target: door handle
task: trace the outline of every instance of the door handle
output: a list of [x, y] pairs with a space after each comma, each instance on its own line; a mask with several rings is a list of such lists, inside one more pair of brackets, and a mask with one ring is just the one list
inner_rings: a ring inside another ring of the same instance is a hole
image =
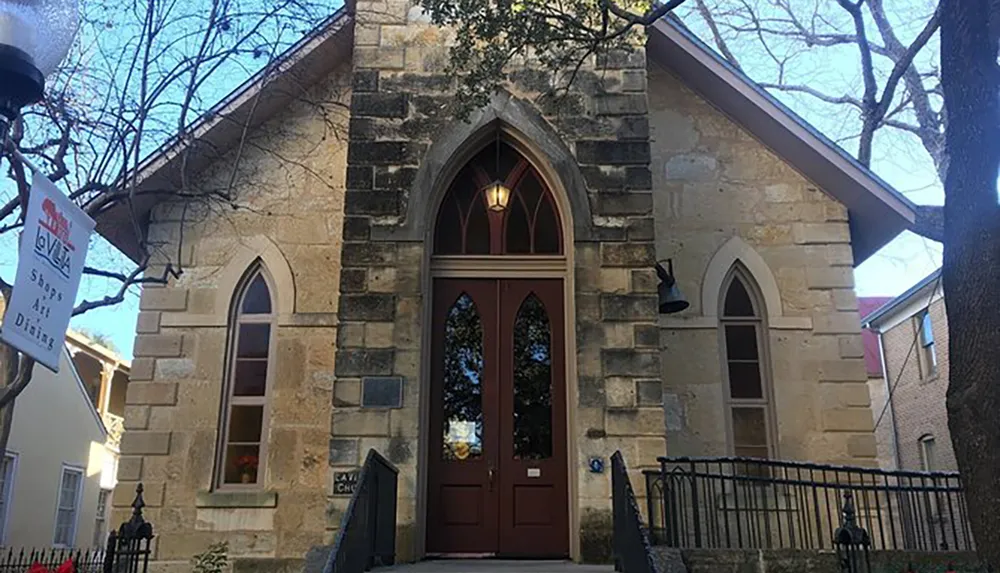
[[493, 491], [494, 483], [494, 479], [495, 471], [493, 465], [491, 464], [488, 469], [488, 482], [489, 491]]

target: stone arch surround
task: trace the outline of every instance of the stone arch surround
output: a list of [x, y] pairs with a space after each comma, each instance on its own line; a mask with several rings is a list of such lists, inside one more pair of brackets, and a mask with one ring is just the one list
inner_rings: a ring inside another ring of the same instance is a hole
[[467, 122], [453, 122], [448, 130], [437, 137], [421, 161], [410, 192], [401, 224], [397, 226], [372, 228], [372, 240], [422, 241], [429, 237], [441, 199], [450, 182], [465, 163], [495, 136], [498, 125], [509, 143], [530, 161], [554, 193], [559, 189], [565, 190], [566, 204], [559, 204], [565, 216], [572, 216], [574, 240], [592, 240], [595, 234], [589, 201], [586, 192], [587, 186], [576, 159], [562, 140], [529, 104], [505, 92], [495, 94], [488, 105], [472, 114]]

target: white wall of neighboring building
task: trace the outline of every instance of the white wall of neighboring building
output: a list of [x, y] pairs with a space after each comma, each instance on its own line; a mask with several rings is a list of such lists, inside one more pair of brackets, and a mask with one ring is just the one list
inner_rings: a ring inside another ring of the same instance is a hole
[[[35, 367], [32, 381], [15, 402], [14, 417], [7, 451], [17, 456], [9, 493], [1, 545], [11, 547], [47, 547], [53, 545], [63, 469], [68, 466], [80, 469], [83, 473], [83, 486], [78, 499], [74, 533], [71, 545], [77, 547], [90, 547], [94, 545], [95, 521], [104, 468], [117, 466], [111, 461], [117, 456], [105, 446], [106, 432], [77, 375], [68, 354], [65, 350], [61, 359], [59, 374], [54, 373], [39, 365]], [[104, 485], [113, 484], [113, 476], [104, 476]]]

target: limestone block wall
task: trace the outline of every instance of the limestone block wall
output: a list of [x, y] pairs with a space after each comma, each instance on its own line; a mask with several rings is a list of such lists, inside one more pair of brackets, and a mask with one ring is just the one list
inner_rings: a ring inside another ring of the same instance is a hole
[[876, 454], [853, 277], [847, 209], [825, 193], [655, 62], [648, 67], [653, 185], [656, 217], [657, 258], [673, 257], [679, 285], [692, 306], [682, 314], [662, 319], [663, 400], [669, 455], [723, 455], [730, 452], [726, 430], [719, 333], [716, 318], [719, 293], [705, 286], [719, 281], [736, 256], [753, 271], [768, 306], [770, 362], [777, 427], [777, 454], [780, 458], [874, 465]]
[[[446, 74], [448, 32], [428, 25], [419, 8], [405, 0], [356, 3], [354, 79], [339, 308], [340, 325], [330, 459], [337, 468], [356, 468], [368, 447], [379, 447], [400, 469], [397, 548], [399, 559], [412, 558], [422, 545], [423, 533], [418, 504], [424, 493], [418, 468], [424, 446], [420, 404], [426, 391], [423, 319], [430, 281], [426, 273], [426, 241], [435, 216], [429, 211], [441, 189], [433, 188], [433, 180], [420, 180], [420, 169], [442, 146], [462, 143], [448, 138], [462, 129], [448, 112], [454, 80]], [[665, 449], [660, 403], [637, 390], [659, 379], [652, 208], [644, 51], [632, 54], [601, 56], [582, 68], [571, 91], [560, 99], [549, 96], [556, 78], [529, 66], [513, 69], [504, 102], [488, 113], [517, 115], [525, 126], [552, 139], [527, 141], [542, 162], [550, 162], [560, 178], [574, 172], [579, 179], [568, 189], [574, 232], [572, 259], [576, 294], [570, 314], [574, 317], [577, 352], [576, 377], [568, 381], [571, 417], [575, 421], [572, 477], [580, 507], [611, 509], [607, 476], [583, 472], [588, 455], [606, 456], [620, 446], [634, 467], [649, 463]], [[358, 408], [359, 383], [364, 375], [404, 375], [404, 407], [384, 413]], [[331, 513], [340, 513], [348, 501], [344, 497], [330, 497]]]
[[[330, 483], [328, 444], [333, 387], [340, 260], [350, 73], [342, 69], [303, 92], [275, 117], [249, 132], [241, 149], [235, 149], [200, 174], [191, 174], [192, 185], [203, 191], [231, 192], [237, 205], [166, 202], [152, 212], [149, 235], [162, 252], [179, 253], [184, 273], [165, 287], [147, 286], [141, 296], [131, 380], [126, 399], [126, 428], [114, 505], [114, 523], [126, 517], [137, 481], [145, 485], [146, 516], [157, 528], [155, 560], [187, 569], [189, 558], [215, 541], [227, 540], [233, 556], [300, 557], [311, 547], [322, 542], [327, 523], [325, 502]], [[258, 257], [274, 280], [273, 293], [278, 313], [269, 402], [266, 467], [261, 490], [239, 492], [212, 491], [214, 462], [217, 446], [231, 300], [239, 280]]]

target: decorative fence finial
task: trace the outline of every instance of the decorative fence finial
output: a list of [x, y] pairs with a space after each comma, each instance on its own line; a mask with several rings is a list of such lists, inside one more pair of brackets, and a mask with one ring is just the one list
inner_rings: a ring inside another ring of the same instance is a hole
[[130, 519], [122, 524], [119, 529], [119, 537], [129, 539], [152, 539], [153, 535], [152, 529], [152, 525], [145, 520], [142, 511], [146, 505], [143, 498], [144, 487], [141, 481], [136, 488], [136, 495], [134, 500], [131, 505], [133, 509], [132, 515]]
[[834, 536], [834, 543], [841, 565], [841, 570], [845, 573], [868, 573], [870, 569], [869, 555], [870, 537], [865, 529], [857, 525], [856, 516], [852, 493], [849, 491], [844, 493], [844, 505], [842, 509], [842, 525], [836, 529]]
[[136, 497], [131, 505], [133, 508], [133, 516], [142, 516], [142, 509], [146, 506], [142, 495], [144, 491], [143, 483], [139, 482], [136, 488]]

